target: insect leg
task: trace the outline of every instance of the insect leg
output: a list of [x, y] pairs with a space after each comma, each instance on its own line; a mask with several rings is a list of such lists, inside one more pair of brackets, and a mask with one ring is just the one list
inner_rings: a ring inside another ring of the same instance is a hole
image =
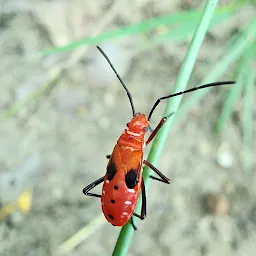
[[146, 145], [148, 145], [153, 139], [157, 133], [164, 124], [169, 117], [175, 113], [173, 111], [169, 116], [165, 117], [162, 118], [157, 126], [152, 132], [146, 142]]
[[146, 195], [144, 181], [142, 178], [141, 188], [142, 192], [142, 202], [141, 213], [140, 215], [134, 212], [133, 215], [136, 217], [140, 218], [142, 221], [146, 216]]
[[155, 167], [150, 163], [146, 160], [144, 160], [143, 163], [147, 165], [150, 168], [158, 175], [159, 175], [160, 178], [155, 177], [151, 175], [149, 176], [153, 179], [166, 183], [166, 184], [170, 184], [170, 179], [168, 178], [163, 174]]
[[137, 228], [134, 222], [133, 217], [131, 217], [131, 224], [135, 231], [137, 230]]
[[146, 193], [145, 189], [144, 180], [142, 179], [141, 187], [142, 193], [142, 202], [141, 213], [140, 215], [134, 212], [132, 217], [131, 218], [131, 223], [135, 231], [136, 229], [137, 231], [137, 228], [134, 222], [133, 217], [134, 216], [140, 218], [142, 221], [146, 216]]
[[100, 197], [102, 196], [97, 194], [91, 193], [89, 193], [89, 191], [104, 181], [104, 176], [102, 177], [90, 184], [86, 187], [83, 189], [83, 193], [88, 196], [99, 197]]

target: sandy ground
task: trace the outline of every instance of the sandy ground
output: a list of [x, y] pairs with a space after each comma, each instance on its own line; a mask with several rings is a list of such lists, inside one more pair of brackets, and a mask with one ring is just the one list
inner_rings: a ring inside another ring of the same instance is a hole
[[[60, 67], [66, 63], [69, 67], [54, 84], [25, 106], [17, 106], [18, 112], [0, 124], [1, 147], [0, 156], [0, 197], [2, 205], [13, 202], [24, 188], [33, 187], [33, 201], [31, 210], [27, 215], [17, 211], [0, 223], [0, 255], [56, 255], [57, 248], [78, 230], [92, 222], [101, 212], [98, 199], [83, 197], [82, 188], [104, 174], [107, 162], [105, 155], [111, 153], [115, 143], [131, 116], [131, 111], [127, 97], [110, 68], [94, 46], [89, 47], [77, 62], [71, 62], [75, 54], [65, 53], [38, 60], [36, 53], [53, 45], [62, 45], [73, 40], [102, 31], [107, 31], [120, 25], [135, 23], [147, 18], [176, 12], [183, 9], [203, 6], [189, 1], [167, 1], [157, 4], [152, 1], [135, 1], [133, 6], [127, 1], [72, 1], [10, 1], [1, 1], [0, 32], [1, 43], [0, 52], [0, 112], [5, 111], [15, 103], [24, 100], [27, 96], [45, 85], [54, 75], [54, 67]], [[222, 136], [217, 138], [212, 132], [227, 91], [227, 87], [214, 90], [196, 107], [192, 109], [187, 118], [172, 130], [158, 166], [161, 171], [172, 180], [171, 186], [152, 181], [148, 198], [148, 218], [139, 223], [129, 255], [139, 256], [146, 255], [254, 255], [256, 248], [256, 192], [252, 177], [244, 174], [242, 170], [241, 154], [242, 142], [240, 120], [234, 118], [229, 121]], [[132, 54], [142, 37], [138, 36], [101, 44], [113, 61], [132, 93], [137, 111], [148, 113], [156, 98], [167, 94], [170, 90], [182, 61], [188, 42], [178, 43], [169, 42], [142, 53]], [[191, 81], [191, 87], [202, 78], [204, 71], [218, 60], [221, 47], [235, 30], [247, 23], [253, 11], [246, 9], [218, 30], [223, 33], [212, 32], [207, 38], [200, 53]], [[104, 221], [91, 235], [68, 255], [111, 255], [119, 229]], [[152, 126], [156, 126], [164, 107], [163, 103], [153, 116]], [[214, 214], [205, 209], [205, 199], [209, 193], [208, 204], [212, 205]], [[232, 79], [232, 72], [223, 79]]]

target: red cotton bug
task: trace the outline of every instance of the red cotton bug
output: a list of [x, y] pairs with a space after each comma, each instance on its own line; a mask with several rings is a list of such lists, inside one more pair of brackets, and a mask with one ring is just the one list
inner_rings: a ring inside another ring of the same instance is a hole
[[[216, 82], [189, 89], [185, 91], [165, 96], [157, 99], [147, 118], [145, 114], [137, 113], [136, 114], [131, 94], [113, 66], [111, 62], [101, 48], [97, 46], [98, 49], [105, 58], [121, 83], [127, 94], [131, 105], [133, 117], [119, 138], [111, 155], [107, 156], [109, 160], [106, 174], [83, 189], [83, 193], [88, 196], [100, 197], [101, 199], [102, 210], [108, 222], [115, 226], [124, 226], [130, 219], [132, 225], [135, 230], [137, 229], [133, 221], [133, 215], [143, 220], [146, 216], [146, 195], [144, 183], [142, 176], [142, 165], [145, 164], [155, 172], [159, 177], [149, 176], [154, 179], [169, 184], [170, 180], [155, 167], [146, 160], [143, 160], [143, 148], [151, 142], [159, 130], [164, 124], [169, 116], [162, 118], [157, 126], [152, 132], [146, 141], [144, 140], [145, 135], [148, 130], [151, 117], [155, 109], [162, 100], [204, 88], [227, 84], [233, 84], [236, 82], [230, 81]], [[142, 205], [140, 215], [134, 212], [139, 196], [141, 190], [142, 194]], [[101, 195], [88, 192], [98, 185], [103, 182], [104, 181]]]

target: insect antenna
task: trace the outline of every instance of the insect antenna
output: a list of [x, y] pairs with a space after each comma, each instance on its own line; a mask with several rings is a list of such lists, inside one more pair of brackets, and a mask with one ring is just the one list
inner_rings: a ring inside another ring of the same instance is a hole
[[133, 116], [135, 115], [135, 110], [131, 94], [126, 86], [117, 72], [112, 64], [110, 60], [104, 52], [98, 45], [97, 47], [98, 49], [105, 58], [111, 67], [114, 72], [121, 83], [123, 87], [127, 93], [131, 106], [132, 110]]
[[212, 87], [222, 85], [229, 84], [233, 84], [236, 82], [232, 81], [222, 81], [220, 82], [216, 82], [203, 85], [199, 86], [200, 87], [196, 87], [180, 92], [176, 93], [162, 97], [158, 99], [157, 100], [153, 106], [150, 112], [148, 117], [148, 121], [149, 121], [155, 109], [162, 100], [166, 99], [180, 95], [184, 94], [201, 89], [209, 87]]

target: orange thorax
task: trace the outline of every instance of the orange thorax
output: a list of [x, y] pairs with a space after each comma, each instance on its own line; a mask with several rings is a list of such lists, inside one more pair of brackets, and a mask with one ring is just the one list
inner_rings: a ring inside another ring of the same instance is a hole
[[144, 114], [137, 113], [127, 125], [127, 127], [122, 134], [116, 143], [122, 146], [128, 147], [135, 150], [142, 150], [144, 147], [144, 138], [148, 128], [149, 122]]

